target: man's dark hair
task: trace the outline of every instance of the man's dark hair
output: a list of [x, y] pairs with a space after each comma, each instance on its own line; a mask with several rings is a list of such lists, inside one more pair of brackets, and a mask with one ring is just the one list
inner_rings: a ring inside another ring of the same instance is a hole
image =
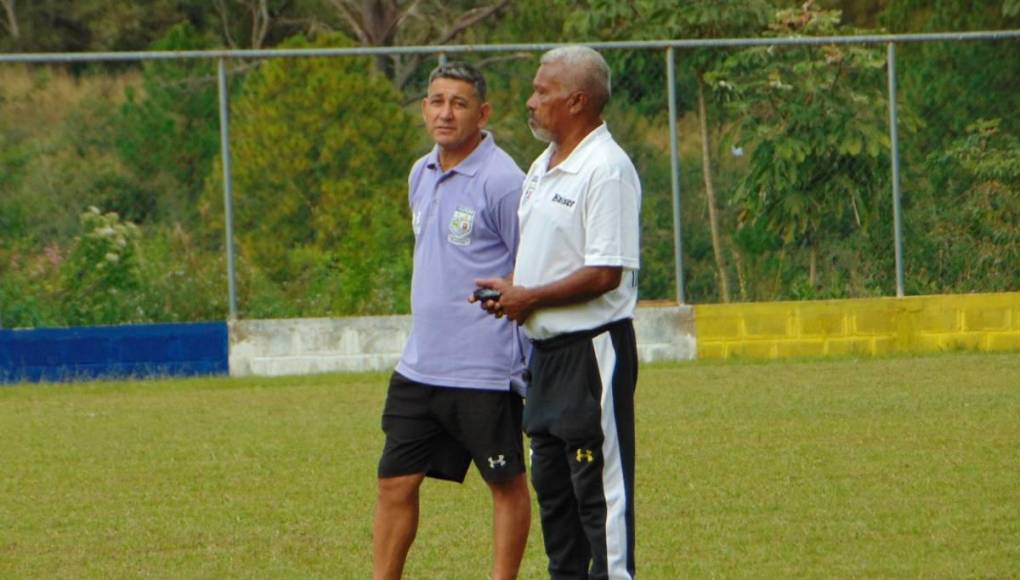
[[485, 79], [481, 72], [473, 66], [465, 62], [451, 61], [437, 67], [429, 74], [429, 86], [436, 78], [443, 78], [464, 81], [473, 85], [475, 93], [481, 102], [486, 102], [487, 86]]

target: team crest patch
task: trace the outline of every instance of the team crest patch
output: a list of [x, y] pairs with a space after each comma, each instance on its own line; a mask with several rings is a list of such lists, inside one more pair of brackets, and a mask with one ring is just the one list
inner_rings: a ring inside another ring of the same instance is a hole
[[463, 246], [470, 244], [470, 236], [472, 232], [475, 215], [475, 210], [462, 207], [458, 207], [453, 214], [449, 226], [448, 241], [454, 244]]
[[416, 236], [420, 235], [421, 231], [422, 221], [422, 211], [415, 211], [412, 220], [412, 227], [414, 235]]

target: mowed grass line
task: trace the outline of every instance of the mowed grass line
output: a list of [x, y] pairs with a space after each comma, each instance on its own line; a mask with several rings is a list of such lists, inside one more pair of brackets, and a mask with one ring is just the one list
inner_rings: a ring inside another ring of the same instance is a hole
[[[642, 367], [638, 386], [637, 561], [643, 578], [732, 577], [1016, 577], [1020, 558], [1020, 355], [953, 355], [935, 357], [759, 363], [686, 363]], [[219, 578], [369, 578], [371, 523], [375, 497], [375, 466], [382, 443], [378, 417], [385, 394], [386, 374], [366, 374], [264, 379], [206, 379], [0, 387], [0, 577], [59, 578], [158, 577]], [[474, 471], [463, 486], [429, 480], [422, 490], [422, 524], [405, 573], [406, 578], [486, 579], [489, 570], [490, 517], [488, 492]], [[536, 513], [521, 578], [543, 578], [545, 565]]]

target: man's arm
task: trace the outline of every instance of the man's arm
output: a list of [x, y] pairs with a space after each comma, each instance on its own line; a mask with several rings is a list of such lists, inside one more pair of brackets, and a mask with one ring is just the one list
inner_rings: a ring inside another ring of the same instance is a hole
[[498, 317], [504, 315], [518, 323], [524, 323], [536, 309], [571, 305], [586, 302], [602, 295], [618, 287], [621, 281], [623, 268], [618, 266], [583, 266], [566, 277], [542, 286], [530, 288], [512, 285], [512, 274], [510, 280], [495, 278], [476, 280], [477, 286], [497, 290], [501, 295], [499, 301], [487, 301], [482, 304], [483, 308]]

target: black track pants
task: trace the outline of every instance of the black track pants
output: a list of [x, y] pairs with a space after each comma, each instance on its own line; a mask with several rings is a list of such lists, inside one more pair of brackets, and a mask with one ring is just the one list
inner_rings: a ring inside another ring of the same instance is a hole
[[626, 319], [592, 331], [574, 333], [536, 342], [530, 365], [532, 379], [524, 412], [524, 428], [531, 438], [532, 482], [537, 494], [550, 575], [554, 579], [629, 579], [634, 577], [634, 467], [635, 463], [634, 396], [637, 377], [637, 354], [632, 320]]

